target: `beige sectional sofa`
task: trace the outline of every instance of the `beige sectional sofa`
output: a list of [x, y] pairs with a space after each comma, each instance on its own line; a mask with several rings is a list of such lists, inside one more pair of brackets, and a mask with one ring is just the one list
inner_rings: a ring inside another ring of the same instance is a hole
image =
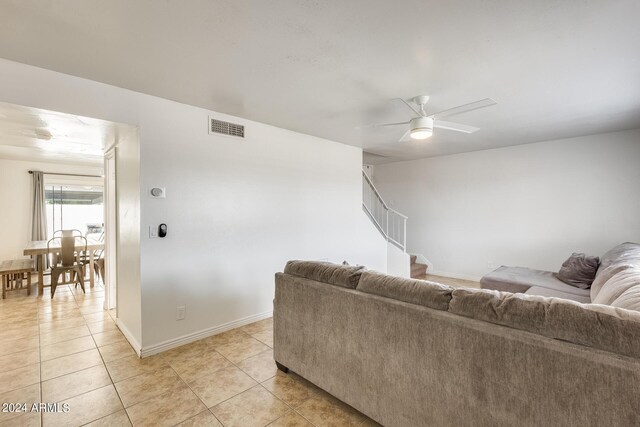
[[277, 272], [274, 305], [274, 356], [282, 370], [292, 370], [385, 426], [635, 426], [640, 425], [640, 313], [611, 306], [579, 303], [567, 300], [479, 289], [452, 288], [440, 284], [388, 276], [360, 268], [314, 262], [290, 261], [282, 274]]
[[600, 264], [593, 283], [590, 289], [581, 289], [567, 284], [558, 279], [555, 273], [521, 267], [514, 267], [502, 266], [482, 278], [480, 282], [483, 289], [490, 289], [567, 299], [585, 303], [605, 304], [628, 309], [640, 310], [640, 243], [625, 242], [613, 248], [600, 257]]

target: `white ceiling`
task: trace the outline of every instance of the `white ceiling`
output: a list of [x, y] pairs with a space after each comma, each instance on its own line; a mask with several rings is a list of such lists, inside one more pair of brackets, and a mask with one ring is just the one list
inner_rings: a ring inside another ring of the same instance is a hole
[[115, 142], [118, 125], [114, 123], [79, 116], [0, 102], [0, 158], [24, 160], [34, 160], [80, 164], [88, 164], [103, 165], [103, 151]]
[[[381, 156], [378, 161], [417, 158], [640, 127], [640, 3], [636, 0], [512, 0], [388, 1], [384, 0], [316, 1], [237, 1], [77, 0], [64, 1], [0, 1], [0, 57], [59, 71], [362, 147]], [[487, 97], [495, 99], [499, 105], [456, 116], [455, 121], [482, 128], [472, 136], [438, 129], [427, 142], [396, 143], [405, 128], [355, 130], [357, 126], [382, 121], [404, 121], [410, 115], [395, 97], [407, 98], [420, 94], [431, 95], [428, 113]]]

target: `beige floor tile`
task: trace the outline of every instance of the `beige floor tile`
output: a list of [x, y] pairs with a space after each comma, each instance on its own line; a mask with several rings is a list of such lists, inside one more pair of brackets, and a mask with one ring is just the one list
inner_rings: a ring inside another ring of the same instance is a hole
[[190, 357], [186, 354], [178, 355], [172, 358], [170, 363], [174, 370], [179, 374], [181, 378], [188, 382], [192, 381], [199, 377], [209, 375], [221, 369], [232, 366], [231, 362], [212, 349], [208, 349], [205, 353], [195, 358]]
[[202, 357], [210, 353], [211, 349], [205, 342], [201, 341], [197, 341], [167, 351], [160, 354], [170, 363], [188, 359], [194, 359]]
[[43, 362], [48, 360], [88, 350], [96, 347], [93, 338], [89, 336], [82, 337], [57, 343], [47, 346], [41, 347], [41, 359]]
[[88, 314], [84, 315], [84, 318], [88, 324], [89, 323], [104, 321], [113, 321], [112, 319], [106, 311], [102, 310], [102, 311], [96, 313]]
[[239, 330], [251, 335], [265, 330], [273, 329], [273, 318], [268, 318], [260, 321], [249, 324], [239, 328]]
[[102, 359], [97, 349], [93, 349], [87, 351], [70, 355], [47, 361], [41, 363], [41, 371], [42, 381], [44, 381], [81, 370], [98, 365], [102, 365]]
[[161, 426], [172, 426], [188, 419], [206, 410], [205, 406], [186, 385], [179, 390], [174, 391], [161, 395], [127, 408], [127, 412], [133, 424], [137, 427], [142, 426], [148, 426], [152, 427]]
[[0, 421], [0, 427], [41, 427], [41, 414], [33, 412], [35, 413], [26, 413], [4, 421]]
[[93, 337], [98, 347], [101, 347], [110, 344], [121, 342], [127, 342], [123, 334], [118, 330], [111, 330], [113, 331], [108, 331], [100, 333], [94, 334], [93, 333]]
[[255, 339], [247, 336], [246, 338], [216, 347], [216, 350], [233, 363], [237, 363], [252, 356], [254, 356], [264, 351], [269, 349], [269, 347]]
[[310, 398], [314, 396], [314, 394], [318, 389], [313, 385], [300, 378], [290, 374], [285, 374], [279, 371], [278, 374], [262, 383], [263, 386], [277, 397], [293, 408], [297, 407]]
[[90, 315], [98, 313], [100, 313], [104, 310], [104, 306], [103, 305], [102, 300], [97, 300], [96, 299], [97, 303], [91, 304], [87, 304], [83, 306], [80, 306], [79, 310], [82, 315]]
[[132, 425], [125, 410], [122, 410], [92, 422], [85, 427], [128, 427]]
[[268, 330], [261, 331], [251, 335], [252, 337], [269, 346], [269, 347], [273, 347], [273, 330], [271, 329], [266, 329]]
[[71, 310], [60, 312], [54, 312], [40, 315], [38, 321], [39, 319], [40, 324], [45, 323], [56, 321], [61, 322], [59, 321], [64, 321], [81, 318], [82, 320], [82, 316], [79, 310]]
[[103, 364], [89, 368], [42, 382], [42, 396], [43, 402], [58, 402], [111, 384], [111, 380], [106, 369]]
[[0, 356], [0, 373], [10, 371], [22, 367], [36, 363], [40, 363], [40, 353], [38, 348], [16, 354], [9, 354], [4, 356]]
[[8, 340], [0, 343], [0, 356], [11, 354], [20, 353], [29, 351], [33, 351], [39, 348], [39, 341], [38, 336], [30, 336], [32, 337], [16, 339]]
[[212, 413], [220, 420], [225, 427], [261, 427], [277, 419], [290, 410], [288, 406], [273, 395], [261, 386], [256, 386], [222, 403], [211, 408]]
[[[28, 409], [33, 403], [38, 403], [41, 401], [40, 396], [40, 384], [38, 383], [19, 389], [3, 393], [0, 393], [0, 403], [6, 402], [25, 403]], [[10, 419], [23, 415], [22, 413], [16, 412], [4, 412], [0, 411], [0, 422], [4, 422]]]
[[315, 427], [300, 415], [293, 411], [283, 416], [267, 426], [270, 427]]
[[236, 367], [232, 366], [218, 371], [212, 374], [200, 377], [188, 383], [190, 387], [203, 402], [209, 407], [211, 407], [228, 399], [256, 385], [258, 383]]
[[166, 367], [155, 371], [146, 373], [115, 383], [116, 388], [125, 408], [132, 406], [138, 403], [168, 392], [184, 387], [184, 383], [171, 367]]
[[117, 359], [136, 354], [132, 347], [126, 342], [120, 342], [100, 347], [99, 346], [99, 350], [105, 362], [109, 362]]
[[221, 423], [217, 420], [209, 410], [206, 410], [197, 415], [182, 422], [175, 427], [223, 427]]
[[112, 384], [104, 387], [88, 392], [66, 400], [62, 403], [68, 404], [69, 412], [47, 413], [43, 413], [43, 424], [48, 427], [76, 425], [77, 426], [82, 425], [104, 417], [124, 409]]
[[249, 336], [245, 333], [237, 329], [233, 329], [216, 335], [214, 335], [202, 340], [208, 343], [214, 347], [226, 344], [240, 340]]
[[3, 325], [0, 331], [0, 342], [22, 339], [35, 335], [39, 334], [39, 328], [37, 322], [29, 327], [23, 324], [12, 326], [14, 325]]
[[92, 334], [96, 334], [105, 332], [110, 331], [117, 331], [119, 330], [116, 325], [112, 320], [107, 320], [109, 321], [104, 321], [89, 323], [86, 324]]
[[0, 373], [0, 393], [4, 393], [13, 390], [23, 388], [30, 385], [40, 383], [40, 364], [36, 363]]
[[81, 316], [76, 318], [47, 322], [39, 324], [40, 332], [59, 330], [82, 326], [86, 324], [85, 320]]
[[165, 360], [160, 355], [156, 355], [140, 359], [137, 355], [130, 355], [107, 363], [106, 366], [113, 381], [117, 382], [148, 372], [152, 372], [164, 367], [169, 366]]
[[64, 313], [77, 311], [79, 306], [73, 301], [62, 303], [63, 304], [45, 305], [38, 307], [38, 312], [39, 316], [46, 316], [53, 313], [59, 314]]
[[249, 358], [237, 363], [237, 366], [257, 381], [260, 382], [264, 381], [276, 375], [277, 369], [273, 357], [273, 353], [271, 349], [269, 349]]
[[330, 396], [325, 394], [314, 396], [302, 403], [296, 410], [299, 413], [317, 427], [340, 426], [357, 426], [365, 420], [365, 417], [357, 411], [349, 406]]
[[52, 331], [46, 331], [40, 334], [40, 344], [42, 347], [65, 341], [82, 337], [90, 335], [89, 329], [84, 325], [76, 327]]

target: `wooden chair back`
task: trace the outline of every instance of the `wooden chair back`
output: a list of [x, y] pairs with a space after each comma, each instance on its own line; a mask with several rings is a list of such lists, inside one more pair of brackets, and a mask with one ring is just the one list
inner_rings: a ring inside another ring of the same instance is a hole
[[[87, 254], [87, 248], [88, 244], [87, 240], [84, 236], [76, 234], [74, 230], [59, 230], [62, 232], [60, 237], [54, 237], [47, 242], [47, 253], [48, 268], [57, 267], [71, 267], [78, 264], [79, 256]], [[54, 245], [60, 244], [60, 251], [56, 253], [52, 253], [50, 248]], [[80, 240], [80, 248], [82, 248], [82, 244], [84, 244], [84, 248], [77, 251], [76, 255], [76, 243]]]

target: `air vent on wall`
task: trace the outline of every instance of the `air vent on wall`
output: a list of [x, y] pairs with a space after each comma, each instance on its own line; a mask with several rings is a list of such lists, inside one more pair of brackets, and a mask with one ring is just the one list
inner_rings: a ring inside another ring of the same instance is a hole
[[232, 123], [215, 119], [209, 116], [209, 134], [218, 134], [236, 137], [244, 138], [244, 126], [242, 125]]

